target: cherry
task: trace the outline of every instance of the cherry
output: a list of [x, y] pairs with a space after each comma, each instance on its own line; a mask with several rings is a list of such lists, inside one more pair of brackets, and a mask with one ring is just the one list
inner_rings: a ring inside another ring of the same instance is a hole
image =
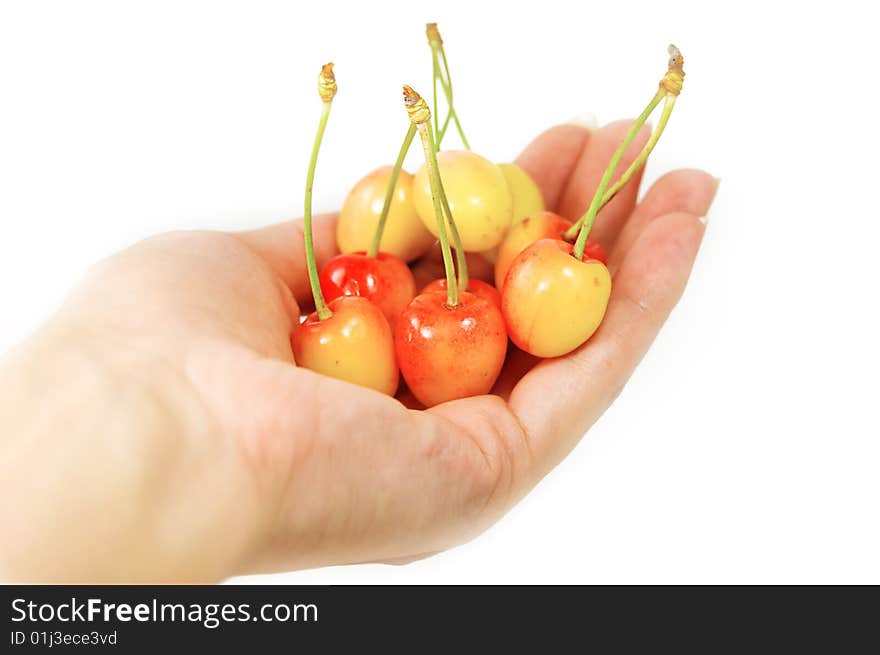
[[416, 294], [415, 280], [411, 271], [404, 261], [395, 255], [383, 252], [378, 253], [376, 257], [369, 257], [365, 252], [336, 255], [326, 264], [320, 275], [321, 290], [328, 301], [341, 296], [360, 296], [373, 302], [383, 313], [392, 327], [395, 323], [401, 312]]
[[[498, 165], [505, 177], [513, 204], [512, 225], [530, 215], [544, 210], [544, 203], [541, 190], [531, 177], [518, 165], [511, 163], [500, 163]], [[484, 259], [493, 264], [497, 261], [500, 244], [481, 253]]]
[[461, 240], [444, 188], [436, 158], [436, 146], [431, 127], [431, 114], [426, 102], [410, 87], [404, 86], [404, 99], [411, 124], [417, 127], [422, 143], [434, 214], [442, 218], [436, 222], [446, 275], [445, 292], [429, 292], [418, 295], [402, 312], [395, 330], [395, 349], [404, 379], [415, 397], [427, 407], [458, 398], [489, 393], [503, 366], [507, 348], [507, 337], [502, 313], [494, 303], [462, 289], [470, 288], [464, 254], [459, 247], [456, 253], [461, 277], [457, 280], [446, 228], [447, 223], [457, 243]]
[[331, 317], [320, 319], [317, 311], [312, 313], [294, 330], [291, 341], [295, 360], [298, 365], [322, 374], [373, 389], [389, 395], [395, 395], [399, 380], [399, 374], [395, 359], [393, 340], [389, 323], [380, 309], [365, 298], [354, 296], [343, 296], [329, 302]]
[[533, 179], [518, 165], [511, 163], [502, 163], [498, 165], [504, 175], [512, 199], [513, 209], [512, 219], [514, 224], [518, 221], [539, 211], [543, 211], [545, 207], [542, 192]]
[[[466, 291], [472, 294], [490, 302], [500, 310], [501, 308], [501, 295], [497, 289], [491, 285], [478, 279], [469, 279]], [[444, 279], [437, 279], [425, 286], [421, 293], [438, 292], [445, 293], [447, 288], [447, 281]]]
[[365, 386], [390, 395], [395, 393], [399, 379], [399, 372], [395, 360], [393, 339], [389, 322], [379, 307], [365, 298], [344, 296], [335, 299], [328, 305], [322, 292], [315, 259], [312, 224], [312, 193], [317, 159], [332, 103], [337, 88], [332, 63], [323, 67], [319, 78], [318, 91], [323, 103], [323, 107], [308, 166], [304, 202], [304, 226], [303, 233], [308, 276], [316, 310], [294, 329], [290, 339], [294, 357], [298, 365], [322, 374]]
[[502, 314], [492, 302], [469, 292], [459, 292], [459, 305], [448, 307], [446, 293], [428, 291], [417, 296], [400, 315], [395, 331], [395, 349], [403, 377], [415, 397], [427, 407], [451, 400], [489, 393], [501, 371], [507, 350], [507, 335]]
[[502, 294], [502, 309], [511, 340], [522, 350], [539, 357], [555, 357], [567, 354], [588, 340], [598, 327], [604, 317], [611, 291], [611, 276], [603, 263], [584, 255], [579, 259], [573, 255], [574, 245], [558, 239], [541, 239], [528, 247], [514, 259], [507, 274]]
[[[395, 170], [391, 165], [376, 169], [357, 182], [344, 201], [337, 224], [337, 242], [342, 253], [368, 251], [380, 220], [389, 183]], [[412, 189], [412, 174], [400, 169], [391, 200], [379, 247], [382, 252], [389, 253], [405, 261], [411, 261], [422, 255], [434, 243], [435, 238], [422, 223], [414, 207]]]
[[[440, 175], [449, 205], [460, 233], [464, 251], [477, 252], [488, 250], [499, 244], [511, 223], [513, 215], [513, 203], [504, 174], [497, 165], [474, 153], [467, 151], [444, 151], [436, 154]], [[413, 197], [416, 211], [430, 232], [439, 237], [438, 225], [433, 205], [430, 176], [426, 166], [422, 166], [413, 177]]]
[[[496, 287], [503, 290], [504, 281], [508, 270], [514, 259], [524, 250], [533, 243], [541, 239], [549, 238], [562, 239], [565, 232], [571, 227], [572, 223], [558, 214], [547, 211], [542, 211], [530, 215], [512, 226], [499, 248], [495, 264], [495, 279]], [[587, 239], [585, 252], [590, 258], [606, 263], [606, 256], [601, 246], [591, 239]]]
[[[512, 262], [503, 280], [502, 309], [512, 341], [519, 347], [533, 355], [544, 357], [561, 356], [573, 350], [588, 340], [598, 327], [605, 313], [611, 292], [611, 277], [603, 262], [591, 258], [586, 249], [589, 233], [600, 209], [647, 159], [668, 121], [682, 87], [684, 77], [683, 58], [676, 46], [669, 46], [668, 69], [652, 99], [631, 127], [621, 144], [613, 154], [601, 178], [586, 212], [564, 235], [569, 238], [577, 237], [574, 245], [559, 239], [540, 239], [518, 254]], [[658, 126], [634, 162], [614, 185], [610, 187], [611, 179], [626, 150], [638, 131], [662, 100], [664, 105]]]

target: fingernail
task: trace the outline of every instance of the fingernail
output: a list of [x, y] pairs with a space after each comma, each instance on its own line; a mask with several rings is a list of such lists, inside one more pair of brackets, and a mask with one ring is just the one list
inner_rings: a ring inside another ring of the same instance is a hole
[[591, 130], [595, 130], [598, 125], [595, 114], [589, 113], [583, 113], [574, 117], [567, 121], [567, 124], [578, 126]]
[[708, 221], [708, 217], [707, 215], [704, 215], [697, 218], [705, 227], [707, 225]]

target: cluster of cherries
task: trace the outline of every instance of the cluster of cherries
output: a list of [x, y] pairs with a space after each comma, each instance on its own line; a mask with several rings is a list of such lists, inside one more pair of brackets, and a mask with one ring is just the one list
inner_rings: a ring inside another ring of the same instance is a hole
[[[426, 406], [490, 392], [503, 367], [510, 339], [515, 347], [539, 357], [557, 357], [573, 351], [589, 339], [603, 320], [611, 291], [611, 279], [602, 247], [587, 236], [598, 212], [643, 165], [661, 135], [683, 84], [682, 54], [671, 45], [669, 66], [654, 96], [614, 154], [586, 213], [575, 223], [545, 209], [540, 189], [526, 172], [514, 164], [496, 164], [470, 151], [454, 105], [448, 65], [436, 23], [426, 28], [434, 67], [434, 116], [420, 94], [404, 85], [404, 97], [409, 123], [395, 166], [376, 169], [358, 182], [346, 198], [338, 220], [337, 237], [340, 253], [317, 272], [312, 239], [311, 195], [317, 157], [336, 87], [332, 64], [324, 65], [318, 80], [323, 109], [309, 167], [305, 194], [304, 231], [308, 269], [316, 310], [296, 327], [291, 339], [297, 365], [392, 395], [398, 391], [400, 373], [413, 396]], [[439, 240], [446, 277], [431, 282], [419, 292], [409, 264], [420, 257]], [[661, 101], [665, 101], [659, 124], [637, 157], [612, 186], [611, 177], [637, 132]], [[494, 264], [494, 285], [469, 277], [465, 253], [480, 253]], [[413, 176], [401, 166], [418, 131], [426, 162]], [[468, 150], [440, 151], [440, 144], [452, 123]], [[443, 123], [439, 122], [437, 86], [439, 81], [448, 113]]]

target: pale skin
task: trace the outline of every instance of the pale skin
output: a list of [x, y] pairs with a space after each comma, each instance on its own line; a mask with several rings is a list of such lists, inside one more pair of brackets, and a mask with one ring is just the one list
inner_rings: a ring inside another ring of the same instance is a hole
[[[600, 214], [592, 233], [608, 252], [614, 287], [604, 322], [589, 342], [568, 356], [538, 363], [518, 352], [511, 356], [493, 395], [458, 400], [424, 411], [366, 389], [321, 376], [294, 365], [288, 335], [310, 300], [300, 225], [292, 222], [244, 233], [180, 232], [150, 238], [98, 264], [55, 316], [28, 340], [0, 360], [0, 577], [9, 582], [214, 582], [232, 575], [361, 562], [406, 562], [455, 546], [478, 535], [514, 505], [573, 448], [621, 390], [683, 292], [702, 238], [717, 180], [698, 170], [679, 170], [663, 176], [636, 205], [638, 178], [628, 185]], [[552, 127], [533, 142], [517, 161], [540, 185], [548, 208], [575, 220], [583, 211], [628, 123], [615, 123], [594, 131], [571, 125]], [[315, 227], [319, 265], [334, 253], [335, 218], [319, 216]], [[431, 277], [437, 262], [428, 257], [421, 265], [421, 277]], [[623, 160], [627, 164], [647, 137], [645, 133]]]

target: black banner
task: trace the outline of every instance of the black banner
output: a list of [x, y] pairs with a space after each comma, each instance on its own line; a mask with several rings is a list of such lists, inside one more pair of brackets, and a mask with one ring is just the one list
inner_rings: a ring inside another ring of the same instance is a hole
[[493, 650], [506, 646], [533, 647], [539, 652], [578, 651], [600, 644], [623, 650], [664, 647], [712, 652], [730, 647], [755, 649], [774, 648], [786, 650], [799, 643], [836, 652], [875, 651], [880, 641], [876, 627], [880, 598], [877, 588], [790, 587], [436, 587], [146, 586], [132, 587], [10, 586], [1, 588], [5, 627], [0, 652], [114, 650], [118, 652], [176, 652], [191, 648], [246, 652], [256, 647], [277, 646], [290, 653], [306, 647], [329, 653], [350, 646], [415, 653], [442, 647], [470, 653], [478, 644]]

